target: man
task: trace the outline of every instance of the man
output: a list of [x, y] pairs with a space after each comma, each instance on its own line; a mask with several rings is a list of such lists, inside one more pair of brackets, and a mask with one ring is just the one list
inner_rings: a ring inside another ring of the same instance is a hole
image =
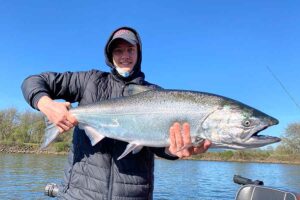
[[[126, 147], [128, 143], [108, 138], [104, 139], [94, 146], [91, 145], [89, 140], [84, 131], [75, 126], [73, 137], [73, 143], [69, 155], [69, 164], [65, 171], [64, 184], [60, 191], [58, 199], [125, 199], [152, 199], [153, 185], [154, 154], [163, 158], [172, 160], [198, 153], [206, 152], [211, 142], [206, 141], [201, 147], [194, 147], [177, 152], [183, 146], [191, 143], [189, 129], [189, 125], [186, 123], [181, 127], [179, 123], [175, 123], [170, 129], [170, 137], [171, 145], [167, 148], [154, 148], [144, 147], [138, 154], [129, 154], [124, 158], [117, 160]], [[111, 73], [104, 72], [97, 70], [93, 70], [82, 72], [70, 72], [60, 73], [50, 72], [31, 76], [24, 80], [22, 85], [22, 89], [24, 96], [27, 101], [33, 108], [38, 109], [46, 115], [50, 121], [54, 123], [63, 132], [68, 131], [77, 124], [76, 120], [68, 111], [71, 102], [78, 102], [80, 106], [107, 99], [122, 97], [124, 89], [130, 84], [146, 85], [155, 88], [159, 86], [151, 84], [144, 80], [145, 76], [141, 70], [141, 62], [142, 58], [141, 41], [138, 34], [134, 29], [127, 27], [123, 27], [114, 31], [110, 37], [105, 47], [105, 52], [106, 62], [112, 69]], [[55, 99], [63, 99], [68, 102], [57, 102], [52, 100]]]

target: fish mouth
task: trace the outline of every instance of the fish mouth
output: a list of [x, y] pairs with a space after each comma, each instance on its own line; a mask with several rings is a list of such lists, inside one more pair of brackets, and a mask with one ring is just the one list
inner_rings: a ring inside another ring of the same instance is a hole
[[267, 127], [264, 127], [258, 131], [254, 133], [246, 140], [244, 145], [243, 146], [251, 148], [261, 147], [269, 144], [276, 143], [281, 141], [282, 140], [278, 137], [273, 136], [265, 135], [260, 134], [260, 131], [261, 132], [269, 127], [270, 126], [265, 126]]
[[266, 126], [264, 127], [258, 131], [252, 134], [250, 138], [253, 137], [262, 137], [260, 136], [265, 137], [265, 135], [258, 135], [259, 133], [268, 128], [268, 126]]
[[266, 123], [265, 126], [260, 128], [259, 130], [255, 132], [245, 141], [245, 145], [247, 146], [254, 147], [259, 147], [274, 143], [280, 142], [281, 140], [280, 138], [273, 136], [259, 134], [266, 129], [271, 126], [276, 125], [279, 123], [279, 122], [280, 121], [275, 118], [271, 117], [266, 119], [265, 120]]
[[[271, 118], [269, 121], [269, 126], [271, 126], [279, 124], [279, 120], [275, 118]], [[266, 128], [267, 128], [267, 127], [266, 126]]]

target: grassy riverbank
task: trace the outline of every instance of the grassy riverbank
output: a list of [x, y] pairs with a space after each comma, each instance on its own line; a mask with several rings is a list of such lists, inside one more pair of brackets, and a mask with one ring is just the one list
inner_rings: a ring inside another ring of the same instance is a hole
[[17, 153], [36, 154], [67, 154], [67, 153], [69, 150], [69, 145], [64, 142], [58, 142], [51, 145], [45, 150], [40, 150], [40, 146], [39, 144], [31, 143], [26, 143], [15, 145], [17, 144], [10, 144], [0, 143], [0, 153]]
[[245, 150], [241, 151], [225, 150], [227, 151], [217, 152], [207, 152], [207, 153], [194, 156], [191, 157], [191, 159], [196, 160], [220, 161], [239, 162], [251, 162], [270, 163], [281, 163], [292, 164], [296, 164], [300, 165], [300, 154], [281, 154], [275, 151], [259, 150]]
[[[295, 164], [300, 165], [300, 154], [280, 154], [274, 151], [260, 150], [253, 150], [239, 151], [227, 150], [220, 152], [208, 152], [204, 154], [197, 155], [186, 159], [195, 160], [217, 161], [240, 162], [250, 162], [271, 163], [278, 163]], [[69, 149], [69, 145], [64, 142], [56, 142], [46, 149], [48, 150], [41, 151], [38, 144], [29, 143], [25, 143], [21, 145], [5, 144], [0, 144], [0, 153], [20, 153], [43, 154], [63, 154], [61, 155], [67, 154]]]

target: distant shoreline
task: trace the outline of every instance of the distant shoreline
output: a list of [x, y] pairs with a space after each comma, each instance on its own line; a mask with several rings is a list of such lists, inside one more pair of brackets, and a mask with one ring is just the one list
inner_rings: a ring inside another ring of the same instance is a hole
[[[195, 160], [210, 161], [231, 162], [252, 163], [266, 163], [281, 164], [285, 164], [300, 165], [300, 155], [290, 156], [292, 155], [285, 155], [280, 157], [278, 156], [270, 156], [264, 159], [265, 158], [254, 159], [259, 156], [248, 156], [248, 159], [236, 158], [233, 155], [232, 158], [224, 158], [224, 156], [219, 152], [206, 152], [208, 153], [197, 155], [199, 156], [193, 156], [189, 158], [185, 158], [184, 160]], [[63, 155], [67, 155], [69, 151], [62, 151], [58, 152], [50, 148], [49, 150], [42, 150], [44, 151], [39, 150], [38, 146], [36, 145], [24, 145], [20, 146], [14, 145], [16, 146], [6, 145], [0, 144], [0, 153], [15, 154], [42, 154]]]
[[290, 161], [286, 161], [276, 160], [275, 159], [271, 160], [254, 160], [256, 159], [251, 160], [235, 159], [226, 160], [224, 159], [218, 159], [210, 158], [206, 157], [206, 158], [197, 159], [191, 158], [187, 158], [187, 160], [196, 160], [194, 161], [200, 160], [205, 161], [228, 162], [232, 162], [249, 163], [258, 163], [275, 164], [285, 164], [296, 165], [300, 165], [300, 161], [296, 161], [294, 162]]
[[295, 155], [282, 155], [274, 153], [270, 153], [266, 151], [257, 152], [253, 151], [226, 151], [222, 152], [208, 152], [204, 154], [200, 154], [187, 159], [192, 160], [200, 160], [213, 161], [232, 162], [263, 163], [285, 164], [287, 164], [300, 165], [300, 156], [299, 154]]
[[37, 145], [27, 145], [23, 146], [13, 145], [6, 145], [0, 144], [0, 153], [6, 153], [31, 154], [45, 154], [62, 155], [67, 155], [68, 153], [68, 151], [63, 151], [59, 152], [52, 150], [39, 150], [39, 146], [38, 148]]

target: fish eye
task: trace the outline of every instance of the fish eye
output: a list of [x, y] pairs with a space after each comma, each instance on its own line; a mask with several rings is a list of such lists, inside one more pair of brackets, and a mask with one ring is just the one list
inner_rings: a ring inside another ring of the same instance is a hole
[[247, 119], [243, 121], [243, 126], [248, 127], [250, 127], [251, 123], [251, 120]]

